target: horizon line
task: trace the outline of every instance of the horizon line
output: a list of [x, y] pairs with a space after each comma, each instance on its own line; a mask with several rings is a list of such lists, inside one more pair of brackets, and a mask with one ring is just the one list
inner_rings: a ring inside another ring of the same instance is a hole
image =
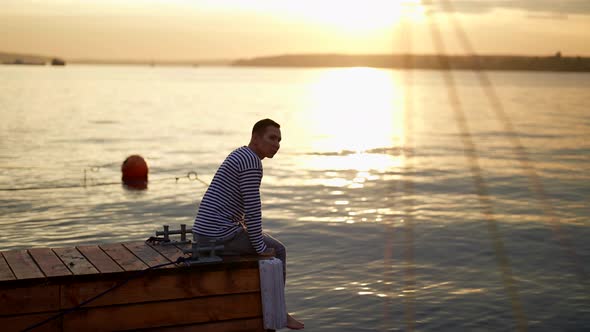
[[175, 64], [194, 64], [212, 62], [227, 62], [229, 63], [240, 60], [256, 59], [263, 58], [285, 56], [386, 56], [441, 56], [454, 57], [477, 56], [486, 57], [490, 56], [507, 57], [550, 57], [558, 54], [562, 57], [590, 57], [590, 54], [568, 54], [557, 50], [556, 52], [550, 53], [536, 53], [526, 54], [503, 52], [477, 53], [472, 54], [464, 53], [454, 53], [440, 54], [432, 52], [414, 53], [407, 52], [391, 53], [360, 53], [338, 52], [309, 52], [277, 53], [265, 55], [245, 56], [229, 58], [225, 57], [192, 58], [162, 59], [155, 59], [135, 57], [65, 57], [58, 55], [53, 55], [26, 53], [7, 51], [0, 51], [0, 55], [11, 56], [35, 57], [49, 59], [58, 58], [66, 61], [70, 63], [117, 63], [130, 64], [134, 63]]

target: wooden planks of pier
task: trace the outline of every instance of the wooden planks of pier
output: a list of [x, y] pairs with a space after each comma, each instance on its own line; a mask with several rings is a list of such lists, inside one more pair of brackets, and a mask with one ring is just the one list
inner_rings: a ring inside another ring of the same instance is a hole
[[[182, 256], [182, 245], [154, 245], [143, 242], [132, 242], [62, 248], [40, 248], [0, 252], [0, 330], [5, 331], [22, 331], [50, 318], [55, 318], [31, 331], [111, 331], [140, 329], [144, 331], [263, 331], [258, 262], [258, 257], [226, 259], [222, 263], [187, 266], [173, 264], [153, 269], [146, 269], [175, 261]], [[114, 287], [111, 291], [76, 310], [59, 315], [63, 311], [72, 308]]]

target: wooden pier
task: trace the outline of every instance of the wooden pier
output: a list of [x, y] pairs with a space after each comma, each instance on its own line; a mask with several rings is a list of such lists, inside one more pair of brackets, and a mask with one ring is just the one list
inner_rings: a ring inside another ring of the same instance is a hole
[[[145, 270], [162, 264], [175, 262], [191, 244], [149, 244], [142, 242], [132, 242], [63, 248], [39, 248], [0, 252], [0, 330], [5, 331], [22, 331], [50, 318], [57, 317], [30, 331], [119, 331], [130, 330], [153, 331], [264, 331], [262, 316], [258, 257], [224, 258], [223, 262], [188, 266], [171, 264], [163, 267]], [[122, 285], [74, 311], [59, 315], [64, 310], [70, 309], [122, 283]]]

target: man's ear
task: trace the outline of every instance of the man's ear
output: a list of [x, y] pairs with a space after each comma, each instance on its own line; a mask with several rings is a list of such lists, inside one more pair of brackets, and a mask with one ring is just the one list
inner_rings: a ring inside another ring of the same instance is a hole
[[254, 132], [251, 136], [251, 138], [250, 142], [253, 143], [257, 143], [259, 138], [259, 135], [255, 133]]

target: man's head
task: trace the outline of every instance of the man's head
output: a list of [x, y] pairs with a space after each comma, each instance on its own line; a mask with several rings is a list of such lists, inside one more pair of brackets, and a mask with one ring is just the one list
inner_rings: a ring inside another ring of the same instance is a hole
[[259, 121], [253, 126], [251, 139], [248, 146], [258, 155], [260, 159], [271, 158], [276, 154], [280, 147], [281, 136], [280, 125], [271, 119], [264, 119]]

